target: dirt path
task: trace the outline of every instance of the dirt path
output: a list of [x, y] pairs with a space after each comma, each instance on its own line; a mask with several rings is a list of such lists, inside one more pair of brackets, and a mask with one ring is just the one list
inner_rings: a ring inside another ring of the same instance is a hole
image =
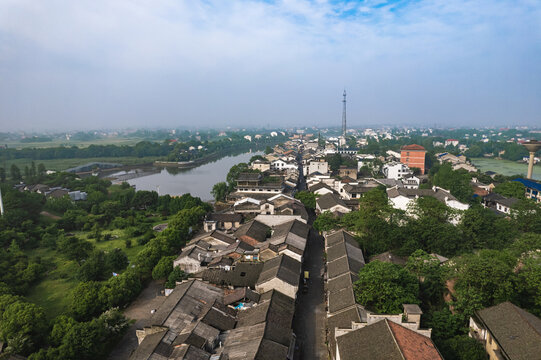
[[136, 334], [136, 330], [151, 325], [150, 321], [152, 309], [157, 309], [166, 298], [160, 294], [164, 283], [163, 281], [152, 281], [142, 292], [134, 302], [127, 308], [123, 312], [128, 319], [135, 320], [135, 323], [130, 326], [121, 340], [109, 355], [108, 360], [127, 360], [138, 345]]
[[62, 218], [61, 217], [50, 213], [46, 211], [41, 211], [40, 214], [41, 215], [48, 217], [54, 220], [58, 220]]

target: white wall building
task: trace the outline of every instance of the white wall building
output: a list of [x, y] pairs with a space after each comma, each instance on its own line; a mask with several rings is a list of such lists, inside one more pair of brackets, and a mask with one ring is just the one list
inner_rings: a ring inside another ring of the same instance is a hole
[[280, 159], [273, 161], [271, 164], [271, 169], [279, 170], [290, 169], [297, 169], [298, 165], [296, 163], [292, 162], [287, 162], [281, 159]]
[[406, 176], [411, 174], [411, 172], [408, 166], [404, 164], [400, 163], [392, 162], [393, 163], [388, 163], [383, 165], [382, 171], [386, 178], [391, 179], [399, 180]]
[[329, 171], [329, 167], [327, 162], [325, 161], [310, 161], [308, 168], [308, 172], [304, 175], [310, 174], [316, 172], [318, 172], [322, 174], [327, 174]]

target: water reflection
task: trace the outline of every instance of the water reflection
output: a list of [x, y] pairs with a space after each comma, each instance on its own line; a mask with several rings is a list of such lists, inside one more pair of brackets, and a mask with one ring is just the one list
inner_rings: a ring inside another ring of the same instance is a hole
[[127, 180], [128, 184], [135, 185], [136, 190], [141, 190], [158, 191], [160, 195], [168, 194], [173, 196], [188, 193], [199, 197], [203, 200], [212, 200], [211, 190], [213, 185], [221, 181], [225, 181], [229, 169], [234, 165], [243, 162], [248, 162], [251, 157], [257, 155], [261, 155], [263, 152], [249, 152], [238, 155], [229, 156], [207, 163], [195, 168], [187, 169], [183, 168], [167, 167], [159, 169], [159, 173]]

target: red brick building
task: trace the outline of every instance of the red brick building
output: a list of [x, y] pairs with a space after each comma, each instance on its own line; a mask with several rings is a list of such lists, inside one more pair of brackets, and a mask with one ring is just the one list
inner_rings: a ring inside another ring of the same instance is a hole
[[425, 158], [426, 152], [425, 148], [419, 145], [414, 144], [410, 145], [406, 145], [401, 148], [401, 163], [408, 165], [411, 168], [418, 168], [421, 170], [421, 174], [425, 174]]

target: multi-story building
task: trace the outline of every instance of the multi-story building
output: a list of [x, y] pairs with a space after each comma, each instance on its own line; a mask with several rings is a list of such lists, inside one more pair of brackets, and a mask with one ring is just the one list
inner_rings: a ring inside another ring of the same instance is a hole
[[401, 163], [405, 164], [410, 168], [418, 168], [421, 170], [421, 174], [425, 174], [425, 160], [426, 152], [425, 148], [419, 145], [414, 144], [410, 145], [406, 145], [401, 148], [401, 160], [400, 158]]
[[541, 329], [541, 320], [535, 316], [509, 302], [505, 302], [494, 306], [476, 311], [470, 319], [469, 327], [470, 331], [469, 336], [481, 342], [487, 353], [490, 360], [539, 359], [541, 355], [541, 334], [538, 329]]
[[383, 173], [387, 179], [392, 179], [399, 180], [411, 174], [411, 172], [408, 166], [402, 163], [392, 162], [390, 163], [384, 164], [382, 170]]

